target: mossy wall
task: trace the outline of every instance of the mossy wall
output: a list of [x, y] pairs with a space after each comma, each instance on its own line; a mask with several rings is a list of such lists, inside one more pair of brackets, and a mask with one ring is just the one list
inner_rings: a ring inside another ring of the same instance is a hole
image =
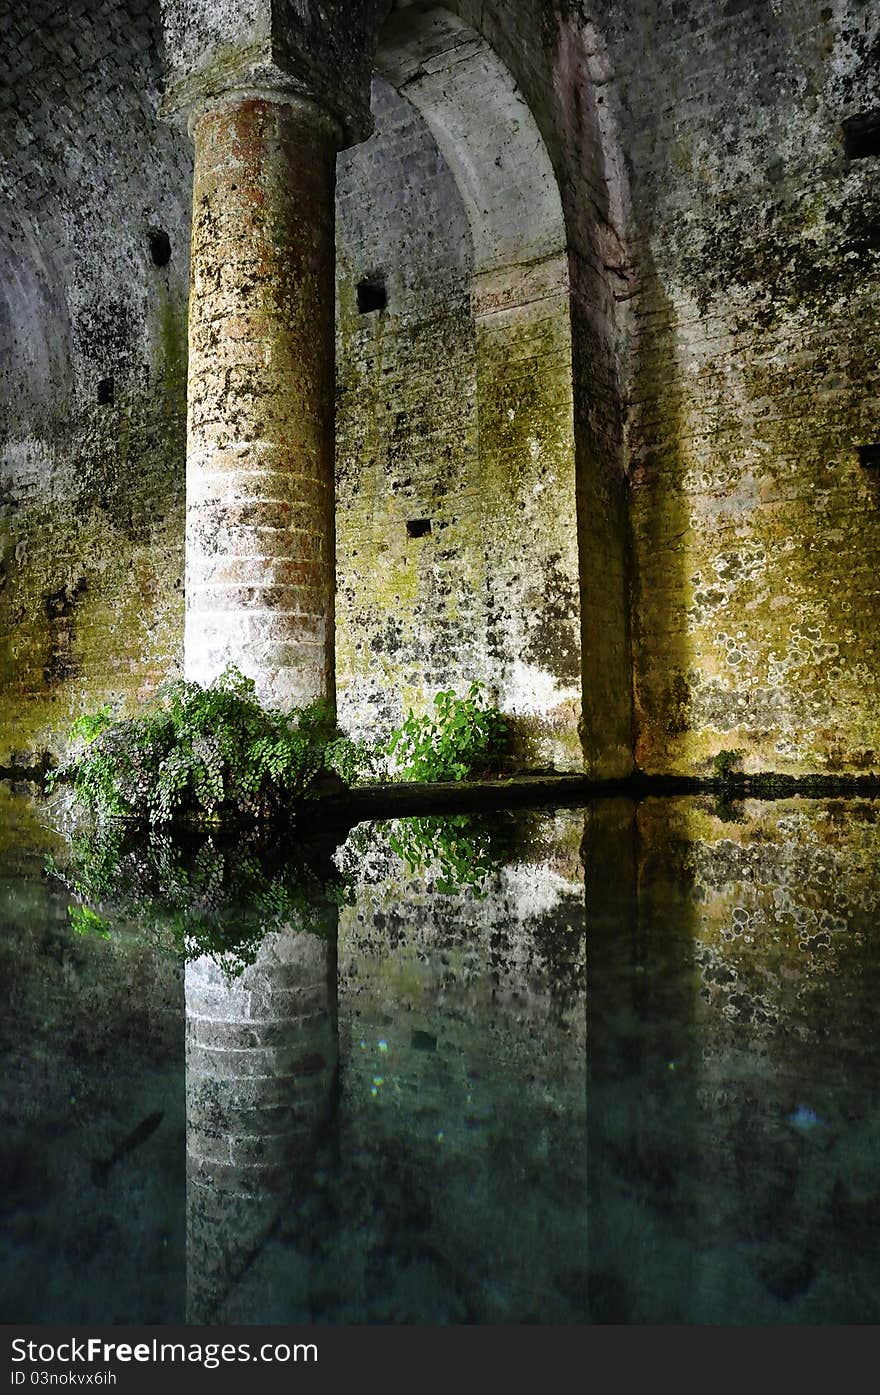
[[[479, 27], [521, 84], [553, 161], [564, 202], [571, 265], [584, 683], [584, 747], [589, 769], [623, 770], [632, 745], [638, 765], [651, 772], [707, 773], [715, 753], [741, 748], [746, 769], [853, 772], [878, 769], [877, 577], [880, 522], [876, 468], [862, 464], [856, 449], [879, 438], [876, 343], [878, 157], [847, 158], [842, 122], [878, 109], [877, 17], [862, 0], [773, 6], [746, 0], [728, 6], [522, 0], [515, 7], [462, 2], [457, 12]], [[631, 684], [635, 704], [631, 728], [625, 699]]]
[[655, 6], [599, 7], [615, 66], [610, 94], [630, 168], [632, 249], [640, 283], [634, 308], [628, 426], [634, 566], [633, 610], [637, 764], [649, 771], [702, 772], [720, 749], [741, 749], [745, 770], [856, 772], [880, 769], [878, 610], [880, 496], [876, 470], [861, 464], [857, 449], [880, 435], [876, 351], [880, 160], [847, 157], [842, 122], [878, 107], [877, 14], [863, 3], [795, 3], [781, 8], [745, 1], [723, 8], [700, 4], [657, 12]]
[[[377, 554], [420, 561], [420, 614], [414, 626], [396, 584], [387, 598], [410, 635], [394, 660], [359, 633], [339, 651], [341, 710], [390, 680], [403, 690], [403, 707], [424, 688], [422, 648], [436, 654], [425, 587], [454, 588], [466, 603], [474, 597], [469, 628], [439, 614], [436, 634], [454, 637], [456, 659], [437, 680], [459, 683], [476, 650], [488, 682], [516, 723], [520, 759], [604, 775], [626, 774], [632, 767], [631, 672], [628, 617], [629, 549], [619, 361], [623, 332], [620, 304], [630, 292], [622, 240], [621, 174], [605, 124], [594, 36], [583, 20], [545, 0], [524, 0], [516, 6], [462, 2], [437, 11], [420, 4], [397, 16], [379, 49], [378, 63], [415, 107], [430, 110], [432, 77], [442, 72], [445, 107], [435, 133], [465, 196], [461, 202], [436, 160], [419, 163], [410, 142], [384, 132], [340, 161], [340, 283], [377, 269], [383, 254], [393, 274], [414, 278], [415, 250], [423, 238], [421, 283], [403, 314], [412, 314], [417, 296], [442, 287], [437, 265], [443, 221], [463, 201], [476, 240], [471, 303], [476, 343], [469, 345], [459, 261], [442, 308], [399, 339], [405, 386], [416, 400], [428, 381], [431, 440], [445, 415], [446, 450], [477, 455], [463, 470], [479, 493], [446, 555], [385, 538], [356, 563], [365, 570]], [[369, 434], [370, 454], [381, 443], [383, 415], [391, 412], [398, 438], [402, 427], [384, 385], [397, 380], [387, 361], [393, 306], [377, 330], [375, 363], [364, 353], [363, 326], [355, 326], [340, 288], [339, 537], [340, 635], [346, 637], [345, 588], [370, 596], [370, 582], [344, 573], [343, 556], [348, 558], [345, 475], [365, 433], [362, 407], [374, 392], [378, 414]], [[555, 199], [559, 232], [530, 246], [537, 203]], [[511, 101], [508, 119], [493, 127], [495, 64], [506, 69]], [[515, 149], [527, 127], [536, 165], [544, 148], [550, 191]], [[413, 477], [412, 455], [425, 455], [419, 438], [404, 471], [390, 470], [388, 487]], [[387, 238], [401, 216], [416, 222], [419, 233]], [[345, 225], [349, 207], [358, 209], [360, 250]], [[423, 56], [421, 66], [400, 58], [408, 45]], [[425, 380], [421, 376], [420, 334], [430, 357]], [[431, 227], [436, 199], [443, 201], [440, 223]], [[350, 366], [361, 355], [358, 388]], [[452, 405], [446, 397], [458, 374], [458, 390]], [[401, 710], [393, 695], [387, 712]]]
[[86, 13], [37, 3], [11, 18], [14, 65], [2, 89], [3, 197], [0, 228], [7, 270], [0, 288], [0, 474], [3, 480], [0, 537], [0, 763], [31, 764], [46, 748], [57, 750], [65, 729], [80, 709], [106, 700], [130, 706], [179, 666], [182, 644], [183, 495], [190, 168], [186, 138], [156, 119], [162, 65], [158, 14], [123, 0]]
[[[880, 486], [868, 453], [880, 435], [876, 389], [878, 157], [848, 148], [842, 123], [878, 109], [877, 18], [864, 0], [798, 0], [781, 11], [755, 0], [659, 9], [652, 3], [462, 0], [449, 6], [499, 55], [536, 124], [552, 166], [564, 215], [570, 345], [554, 313], [475, 314], [466, 211], [432, 139], [407, 102], [383, 90], [377, 136], [341, 157], [339, 214], [339, 708], [353, 727], [386, 726], [436, 688], [482, 676], [511, 707], [526, 663], [550, 680], [536, 714], [520, 709], [521, 754], [531, 762], [580, 763], [598, 774], [625, 773], [634, 758], [645, 771], [706, 772], [718, 751], [740, 749], [746, 770], [854, 772], [878, 769], [877, 576], [880, 572]], [[182, 634], [184, 325], [191, 170], [186, 136], [156, 118], [162, 70], [158, 9], [120, 0], [57, 14], [40, 0], [15, 18], [3, 103], [2, 233], [8, 270], [0, 297], [3, 519], [0, 582], [0, 762], [35, 759], [84, 703], [133, 702], [179, 666]], [[362, 274], [388, 272], [388, 311], [359, 316], [353, 295]], [[410, 538], [405, 525], [428, 517], [432, 533]], [[367, 5], [346, 41], [380, 13]]]
[[[423, 711], [439, 689], [481, 679], [512, 720], [520, 762], [580, 768], [580, 648], [570, 325], [565, 258], [538, 256], [498, 266], [484, 273], [485, 248], [474, 249], [475, 219], [423, 117], [380, 77], [374, 81], [375, 136], [341, 156], [338, 164], [337, 293], [337, 682], [341, 718], [355, 731], [389, 730], [411, 706]], [[479, 167], [485, 134], [475, 127], [467, 133]], [[387, 301], [381, 308], [358, 308], [371, 288]]]

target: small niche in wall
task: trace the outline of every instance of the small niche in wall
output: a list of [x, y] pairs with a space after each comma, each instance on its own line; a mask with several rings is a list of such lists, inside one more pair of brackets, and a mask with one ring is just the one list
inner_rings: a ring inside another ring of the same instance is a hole
[[380, 274], [375, 274], [361, 280], [357, 286], [357, 305], [359, 314], [368, 314], [386, 310], [388, 301], [387, 290], [384, 276]]
[[157, 227], [149, 227], [148, 232], [148, 240], [151, 259], [155, 266], [164, 267], [171, 261], [171, 245], [169, 236], [165, 231]]
[[111, 377], [107, 377], [100, 380], [97, 385], [97, 404], [104, 406], [113, 404], [115, 391], [114, 379]]
[[856, 447], [859, 462], [863, 467], [878, 470], [880, 470], [880, 443], [874, 443]]
[[845, 119], [842, 124], [845, 155], [850, 160], [867, 158], [880, 155], [880, 107], [873, 110], [857, 114]]
[[423, 537], [431, 533], [432, 529], [431, 520], [423, 518], [406, 521], [406, 525], [407, 535], [411, 538], [418, 538]]

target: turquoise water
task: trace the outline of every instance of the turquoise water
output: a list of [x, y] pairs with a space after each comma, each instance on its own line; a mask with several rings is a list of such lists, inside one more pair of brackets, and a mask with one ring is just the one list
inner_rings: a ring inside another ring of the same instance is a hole
[[880, 810], [868, 799], [721, 804], [693, 797], [358, 826], [302, 848], [253, 840], [67, 844], [27, 797], [5, 794], [6, 844], [0, 869], [0, 978], [7, 1001], [2, 1028], [0, 1319], [6, 1322], [227, 1323], [864, 1323], [880, 1321]]

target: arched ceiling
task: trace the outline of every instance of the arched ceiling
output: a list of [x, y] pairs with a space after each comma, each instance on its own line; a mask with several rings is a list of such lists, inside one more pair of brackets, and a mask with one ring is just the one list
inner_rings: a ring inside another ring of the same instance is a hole
[[526, 102], [508, 70], [483, 38], [446, 9], [407, 8], [393, 12], [384, 30], [376, 58], [376, 70], [421, 113], [454, 176], [469, 214], [477, 273], [549, 257], [564, 250], [566, 242], [563, 212], [554, 172], [542, 137]]

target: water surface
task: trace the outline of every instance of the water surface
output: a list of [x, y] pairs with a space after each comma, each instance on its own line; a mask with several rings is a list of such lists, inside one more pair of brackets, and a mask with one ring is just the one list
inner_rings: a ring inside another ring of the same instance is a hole
[[880, 1321], [880, 982], [878, 806], [869, 800], [751, 801], [729, 806], [694, 796], [365, 826], [304, 849], [251, 842], [67, 847], [35, 804], [7, 792], [0, 883], [0, 976], [8, 1003], [2, 1026], [0, 1313], [4, 1322], [261, 1323], [863, 1323]]

